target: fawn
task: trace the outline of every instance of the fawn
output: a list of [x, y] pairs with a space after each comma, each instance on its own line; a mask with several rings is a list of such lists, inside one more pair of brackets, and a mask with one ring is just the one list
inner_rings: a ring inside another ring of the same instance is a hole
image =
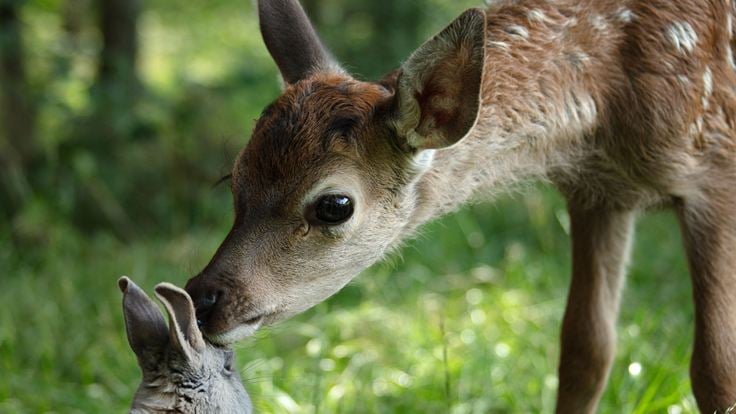
[[238, 414], [250, 414], [252, 410], [251, 401], [241, 382], [234, 364], [234, 355], [232, 350], [206, 343], [196, 323], [194, 306], [188, 294], [183, 290], [164, 282], [155, 287], [156, 295], [164, 305], [170, 321], [168, 330], [160, 311], [150, 298], [131, 280], [124, 276], [119, 279], [118, 284], [123, 296], [123, 308], [128, 341], [138, 360], [143, 376], [143, 380], [136, 393], [130, 410], [130, 414], [180, 413], [184, 414], [207, 413]]
[[223, 343], [239, 340], [263, 326], [299, 313], [334, 294], [359, 273], [412, 235], [421, 224], [455, 209], [470, 198], [492, 195], [522, 180], [541, 179], [551, 182], [566, 198], [570, 215], [573, 265], [570, 290], [562, 327], [557, 413], [594, 413], [614, 358], [616, 320], [635, 216], [649, 208], [672, 207], [679, 218], [692, 279], [695, 305], [695, 340], [690, 371], [694, 395], [702, 412], [723, 411], [736, 402], [736, 256], [736, 117], [733, 8], [732, 0], [526, 0], [493, 2], [486, 10], [470, 9], [411, 54], [403, 65], [377, 82], [360, 81], [345, 73], [321, 43], [297, 0], [260, 0], [258, 10], [263, 38], [285, 81], [282, 95], [264, 110], [231, 172], [236, 222], [207, 267], [186, 285], [198, 309], [198, 320], [209, 339]]

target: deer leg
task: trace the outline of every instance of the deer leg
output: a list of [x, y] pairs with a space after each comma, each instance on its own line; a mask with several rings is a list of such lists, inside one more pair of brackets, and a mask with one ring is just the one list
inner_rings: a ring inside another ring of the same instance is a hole
[[736, 403], [736, 196], [733, 188], [721, 188], [695, 200], [686, 200], [678, 205], [678, 215], [689, 262], [695, 307], [695, 327], [694, 344], [690, 370], [693, 392], [702, 413], [724, 413]]
[[621, 289], [629, 253], [631, 236], [635, 214], [630, 211], [613, 211], [606, 209], [582, 209], [571, 205], [569, 209], [571, 224], [572, 246], [572, 278], [561, 332], [561, 353], [559, 369], [559, 386], [556, 413], [563, 414], [591, 413], [595, 411], [606, 383], [614, 355], [616, 335], [615, 330]]

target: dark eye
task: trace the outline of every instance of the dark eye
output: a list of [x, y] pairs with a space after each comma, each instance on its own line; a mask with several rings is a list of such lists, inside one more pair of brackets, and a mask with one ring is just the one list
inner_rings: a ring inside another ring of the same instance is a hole
[[224, 374], [230, 376], [233, 372], [234, 356], [234, 352], [232, 351], [228, 351], [225, 353], [225, 357], [223, 369]]
[[329, 194], [319, 198], [314, 206], [314, 217], [319, 222], [325, 224], [334, 225], [342, 223], [349, 219], [352, 215], [354, 211], [353, 201], [348, 196], [336, 194]]

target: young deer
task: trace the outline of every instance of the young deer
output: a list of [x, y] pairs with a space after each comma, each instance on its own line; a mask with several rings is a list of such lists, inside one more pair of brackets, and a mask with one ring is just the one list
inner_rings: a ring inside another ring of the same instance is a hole
[[421, 47], [399, 68], [377, 83], [357, 80], [342, 70], [322, 45], [297, 0], [261, 0], [258, 5], [262, 36], [286, 83], [282, 95], [263, 112], [231, 172], [236, 222], [211, 261], [187, 286], [197, 305], [199, 322], [210, 339], [224, 343], [239, 340], [263, 326], [299, 313], [332, 295], [359, 273], [411, 236], [421, 224], [453, 210], [472, 197], [490, 195], [521, 180], [540, 179], [552, 182], [567, 199], [571, 223], [573, 264], [571, 286], [563, 323], [557, 413], [594, 413], [614, 357], [616, 319], [635, 216], [643, 210], [665, 206], [674, 208], [680, 221], [692, 277], [696, 315], [691, 374], [694, 394], [703, 413], [724, 410], [736, 401], [736, 235], [736, 155], [733, 3], [729, 0], [525, 0], [496, 2], [486, 10], [470, 9]]
[[123, 306], [126, 330], [129, 343], [136, 355], [143, 374], [143, 380], [136, 393], [130, 410], [131, 414], [179, 413], [184, 414], [207, 413], [240, 414], [250, 414], [252, 410], [251, 402], [234, 367], [234, 355], [232, 350], [207, 344], [196, 325], [194, 306], [188, 294], [183, 290], [167, 283], [156, 285], [156, 296], [163, 303], [170, 320], [169, 329], [157, 307], [141, 289], [127, 277], [121, 277], [117, 283], [123, 294]]

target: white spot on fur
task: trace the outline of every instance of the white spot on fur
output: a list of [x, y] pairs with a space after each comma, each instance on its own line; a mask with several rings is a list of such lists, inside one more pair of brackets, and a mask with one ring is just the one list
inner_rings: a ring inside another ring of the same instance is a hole
[[592, 97], [588, 95], [580, 97], [580, 102], [578, 105], [578, 113], [582, 122], [587, 124], [594, 122], [597, 115], [597, 110], [596, 105]]
[[729, 38], [730, 40], [732, 37], [732, 17], [731, 13], [728, 13], [727, 16], [726, 27]]
[[704, 109], [708, 109], [709, 105], [709, 100], [713, 90], [712, 77], [712, 73], [710, 68], [707, 65], [703, 75], [703, 84], [704, 90], [702, 100], [702, 104]]
[[630, 23], [636, 16], [630, 9], [623, 7], [618, 9], [616, 13], [616, 18], [620, 21], [626, 23]]
[[488, 44], [489, 47], [505, 50], [509, 50], [509, 46], [507, 43], [500, 41], [489, 41]]
[[691, 125], [690, 130], [690, 131], [693, 135], [697, 135], [703, 132], [703, 119], [702, 117], [698, 117], [695, 122]]
[[688, 131], [690, 136], [694, 136], [698, 135], [698, 129], [696, 123], [692, 123], [689, 127], [689, 131]]
[[666, 30], [666, 36], [679, 52], [692, 52], [697, 43], [698, 39], [697, 33], [694, 30], [690, 23], [682, 21], [683, 22], [676, 22], [670, 25]]
[[600, 31], [604, 31], [608, 29], [608, 24], [604, 17], [600, 15], [594, 15], [589, 17], [589, 22], [593, 28]]
[[729, 64], [731, 68], [736, 70], [736, 63], [734, 60], [733, 52], [731, 46], [727, 44], [725, 48], [726, 50], [726, 55], [727, 61]]
[[577, 93], [572, 91], [564, 95], [564, 110], [560, 112], [561, 118], [561, 123], [564, 125], [576, 124], [580, 126], [587, 127], [591, 125], [594, 122], [597, 115], [597, 110], [595, 102], [589, 94], [585, 93]]
[[677, 80], [682, 84], [687, 87], [690, 83], [690, 79], [685, 75], [684, 75], [680, 74], [682, 75], [677, 75]]
[[547, 21], [547, 17], [545, 13], [542, 11], [538, 9], [533, 9], [528, 12], [527, 19], [533, 22], [543, 22]]
[[432, 149], [430, 150], [425, 150], [421, 151], [415, 156], [414, 161], [414, 167], [418, 173], [422, 173], [427, 171], [431, 167], [434, 157], [436, 151]]
[[712, 93], [712, 74], [711, 70], [707, 65], [703, 75], [703, 78], [705, 93], [709, 97]]
[[528, 39], [529, 35], [529, 34], [526, 28], [522, 26], [518, 25], [510, 25], [504, 30], [508, 33], [512, 35], [520, 37], [524, 39]]

